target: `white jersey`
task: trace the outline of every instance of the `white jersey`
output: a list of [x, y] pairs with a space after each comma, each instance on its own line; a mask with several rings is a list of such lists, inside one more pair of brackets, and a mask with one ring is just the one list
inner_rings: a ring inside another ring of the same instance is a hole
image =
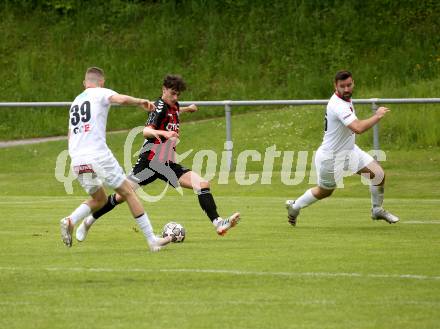
[[326, 152], [338, 153], [338, 152], [346, 150], [353, 150], [355, 143], [355, 133], [350, 129], [347, 126], [357, 119], [353, 105], [351, 101], [346, 101], [341, 98], [335, 93], [331, 98], [327, 106], [325, 117], [325, 131], [322, 144], [320, 148]]
[[70, 108], [69, 127], [69, 153], [72, 158], [82, 158], [95, 157], [101, 154], [109, 153], [110, 151], [106, 143], [106, 124], [110, 105], [109, 97], [118, 93], [110, 89], [104, 88], [88, 88], [75, 98]]

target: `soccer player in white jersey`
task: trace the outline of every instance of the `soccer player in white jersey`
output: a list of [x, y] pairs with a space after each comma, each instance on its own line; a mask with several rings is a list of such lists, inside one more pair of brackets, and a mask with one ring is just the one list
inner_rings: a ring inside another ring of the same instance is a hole
[[[128, 177], [134, 189], [147, 185], [159, 179], [176, 188], [182, 187], [194, 190], [198, 197], [199, 204], [210, 220], [218, 234], [223, 236], [240, 221], [240, 213], [237, 212], [226, 218], [220, 217], [217, 211], [217, 207], [210, 189], [209, 182], [201, 178], [198, 174], [176, 162], [175, 156], [176, 140], [180, 131], [180, 112], [197, 112], [197, 107], [194, 103], [187, 107], [181, 107], [178, 101], [181, 94], [186, 88], [186, 83], [180, 75], [166, 75], [163, 81], [162, 90], [162, 96], [155, 102], [156, 110], [150, 113], [143, 131], [145, 139], [137, 161]], [[109, 196], [106, 205], [101, 209], [86, 217], [76, 230], [76, 239], [80, 242], [85, 240], [89, 230], [96, 220], [124, 201], [116, 193]]]
[[370, 181], [371, 202], [372, 202], [371, 216], [373, 220], [384, 220], [391, 224], [399, 221], [398, 217], [383, 209], [385, 174], [379, 163], [370, 155], [359, 148], [355, 143], [355, 134], [361, 134], [371, 128], [382, 119], [389, 110], [385, 107], [379, 107], [373, 116], [362, 121], [357, 118], [351, 98], [354, 87], [354, 81], [352, 75], [349, 71], [340, 71], [335, 76], [334, 83], [335, 91], [328, 104], [325, 116], [325, 129], [323, 141], [316, 153], [315, 163], [318, 179], [318, 185], [308, 190], [296, 200], [287, 200], [286, 205], [289, 223], [294, 226], [301, 209], [331, 195], [337, 186], [338, 182], [342, 180], [345, 169], [346, 170], [368, 177]]
[[75, 224], [93, 212], [105, 205], [107, 198], [103, 185], [104, 184], [113, 189], [126, 200], [132, 214], [146, 238], [151, 251], [159, 251], [161, 247], [169, 243], [171, 239], [167, 238], [157, 238], [154, 234], [152, 226], [142, 205], [136, 195], [118, 163], [106, 143], [106, 127], [108, 112], [111, 104], [132, 105], [138, 105], [149, 111], [154, 110], [154, 104], [145, 99], [141, 99], [117, 93], [110, 89], [104, 88], [104, 73], [102, 69], [95, 67], [87, 69], [83, 83], [85, 90], [75, 98], [70, 108], [68, 142], [72, 168], [75, 173], [80, 184], [91, 197], [74, 210], [71, 214], [60, 221], [61, 233], [62, 240], [66, 246], [72, 247], [72, 233]]

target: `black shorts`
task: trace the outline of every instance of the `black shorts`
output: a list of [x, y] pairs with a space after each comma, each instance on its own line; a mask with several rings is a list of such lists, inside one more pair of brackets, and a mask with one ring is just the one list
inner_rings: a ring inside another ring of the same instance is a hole
[[128, 179], [142, 186], [149, 184], [159, 178], [160, 179], [170, 184], [176, 189], [179, 185], [178, 181], [181, 176], [190, 171], [191, 170], [179, 164], [172, 162], [168, 162], [164, 163], [156, 160], [149, 160], [144, 156], [140, 156], [137, 161], [132, 170], [128, 176]]

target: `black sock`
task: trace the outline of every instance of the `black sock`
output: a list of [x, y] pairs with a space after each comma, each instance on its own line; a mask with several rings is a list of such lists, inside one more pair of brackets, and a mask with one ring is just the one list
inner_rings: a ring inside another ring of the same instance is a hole
[[205, 211], [209, 218], [210, 218], [211, 222], [220, 216], [219, 215], [216, 210], [217, 208], [215, 202], [209, 188], [202, 188], [198, 193], [198, 198], [201, 208]]
[[102, 208], [92, 214], [95, 219], [97, 219], [105, 214], [109, 212], [119, 204], [116, 199], [116, 194], [111, 194], [113, 195], [109, 195], [108, 198], [107, 202]]

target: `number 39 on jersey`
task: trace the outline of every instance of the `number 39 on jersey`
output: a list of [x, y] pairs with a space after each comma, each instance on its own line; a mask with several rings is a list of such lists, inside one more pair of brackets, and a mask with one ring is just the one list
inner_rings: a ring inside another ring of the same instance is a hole
[[90, 131], [90, 126], [89, 122], [91, 117], [90, 101], [85, 101], [79, 106], [75, 105], [70, 108], [70, 122], [72, 126], [72, 132], [75, 134]]

